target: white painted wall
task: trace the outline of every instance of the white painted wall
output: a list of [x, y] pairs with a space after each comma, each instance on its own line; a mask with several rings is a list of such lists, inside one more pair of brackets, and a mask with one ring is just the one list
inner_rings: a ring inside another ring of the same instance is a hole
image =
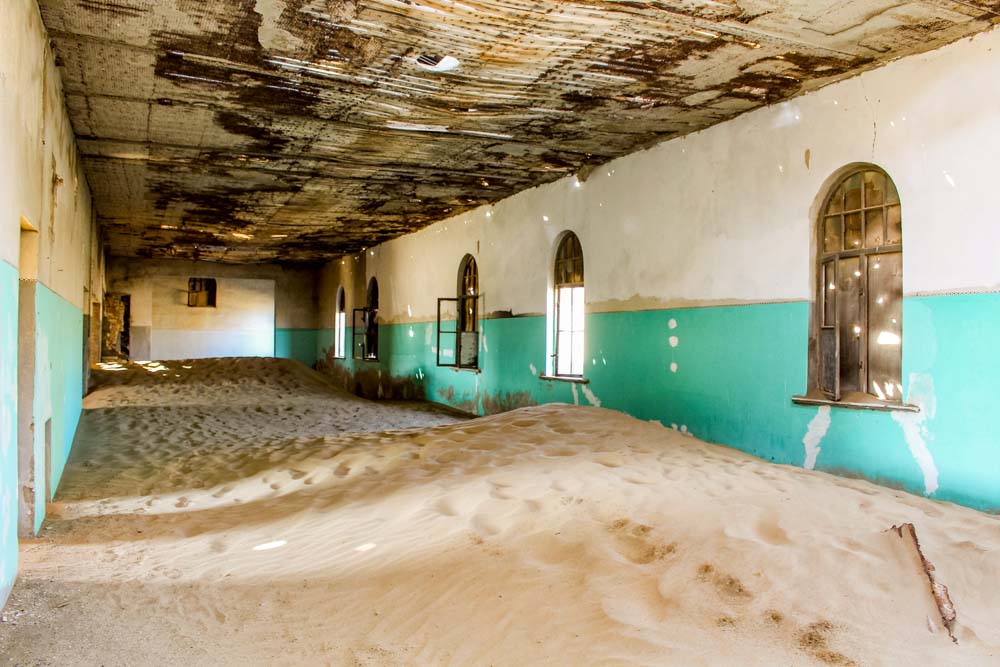
[[217, 307], [188, 307], [187, 302], [188, 277], [165, 276], [151, 279], [152, 311], [151, 358], [159, 360], [249, 356], [274, 356], [274, 342], [275, 284], [273, 280], [234, 278], [217, 278]]
[[131, 326], [152, 326], [154, 300], [152, 290], [154, 278], [168, 276], [186, 278], [191, 277], [244, 278], [270, 280], [275, 284], [275, 323], [276, 328], [312, 329], [317, 327], [317, 270], [311, 267], [284, 267], [274, 264], [240, 265], [174, 260], [152, 260], [114, 257], [108, 263], [108, 292], [131, 294]]
[[64, 104], [61, 80], [36, 3], [32, 0], [3, 0], [0, 4], [0, 25], [5, 27], [4, 37], [0, 41], [0, 250], [0, 260], [17, 267], [19, 263], [19, 237], [22, 217], [40, 233], [38, 280], [78, 308], [84, 306], [84, 286], [100, 285], [100, 277], [93, 275], [91, 258], [99, 255], [89, 189], [78, 154], [72, 129]]
[[578, 233], [585, 253], [588, 309], [596, 311], [810, 299], [812, 287], [811, 239], [815, 213], [830, 175], [850, 163], [872, 162], [890, 173], [901, 193], [904, 221], [904, 290], [906, 294], [1000, 290], [1000, 229], [992, 203], [1000, 151], [1000, 56], [1000, 31], [995, 30], [923, 55], [906, 58], [853, 79], [615, 161], [595, 171], [584, 184], [570, 178], [518, 194], [499, 203], [452, 218], [366, 251], [366, 274], [379, 277], [382, 321], [433, 320], [437, 296], [451, 296], [462, 255], [472, 252], [479, 264], [485, 311], [510, 310], [517, 314], [543, 313], [554, 240], [563, 229]]
[[354, 308], [364, 307], [367, 286], [366, 277], [366, 253], [353, 256], [349, 256], [326, 264], [318, 274], [317, 302], [318, 312], [318, 328], [334, 329], [334, 320], [336, 309], [336, 298], [338, 290], [342, 285], [345, 291], [345, 303], [347, 326], [352, 326], [352, 312]]

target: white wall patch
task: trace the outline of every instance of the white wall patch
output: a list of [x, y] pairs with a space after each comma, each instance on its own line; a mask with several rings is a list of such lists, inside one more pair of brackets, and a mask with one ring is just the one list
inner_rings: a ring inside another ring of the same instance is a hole
[[581, 385], [581, 389], [585, 397], [590, 404], [595, 407], [601, 407], [602, 403], [601, 401], [592, 391], [587, 385]]
[[919, 406], [920, 412], [912, 412], [892, 411], [892, 418], [901, 428], [911, 454], [923, 473], [925, 488], [925, 495], [931, 495], [937, 491], [939, 474], [926, 442], [933, 437], [926, 426], [926, 421], [933, 418], [936, 412], [936, 399], [933, 379], [929, 374], [910, 373], [907, 402]]
[[821, 450], [820, 446], [829, 429], [831, 422], [831, 406], [820, 406], [815, 416], [809, 423], [807, 432], [802, 441], [805, 449], [805, 459], [803, 465], [805, 469], [811, 470], [815, 469], [816, 461]]

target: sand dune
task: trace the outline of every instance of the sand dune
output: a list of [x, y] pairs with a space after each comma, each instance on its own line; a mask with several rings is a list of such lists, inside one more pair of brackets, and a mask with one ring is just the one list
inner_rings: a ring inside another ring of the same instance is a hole
[[[1000, 664], [1000, 519], [856, 481], [771, 464], [608, 410], [551, 405], [468, 421], [426, 406], [370, 403], [337, 391], [302, 366], [275, 360], [206, 361], [102, 372], [88, 399], [75, 454], [43, 536], [24, 545], [20, 580], [0, 629], [0, 650], [17, 664], [354, 665], [617, 665]], [[911, 549], [888, 527], [913, 522], [923, 549], [957, 607], [956, 645], [945, 632], [925, 575]]]

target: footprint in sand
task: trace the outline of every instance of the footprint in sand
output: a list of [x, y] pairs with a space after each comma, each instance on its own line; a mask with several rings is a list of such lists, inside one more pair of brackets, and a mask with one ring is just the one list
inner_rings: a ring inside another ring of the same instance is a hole
[[654, 482], [650, 480], [642, 479], [632, 476], [626, 476], [622, 477], [622, 481], [630, 484], [637, 485], [646, 485], [654, 483]]
[[501, 532], [502, 529], [487, 518], [481, 515], [478, 515], [472, 518], [471, 523], [477, 532], [490, 536], [494, 536]]
[[644, 565], [662, 560], [676, 552], [677, 547], [676, 543], [664, 544], [655, 541], [651, 536], [652, 528], [647, 525], [635, 523], [625, 518], [617, 520], [610, 525], [608, 529], [615, 537], [615, 551], [634, 564]]
[[595, 458], [595, 462], [607, 468], [617, 468], [622, 466], [621, 457], [614, 455], [601, 455]]
[[442, 515], [451, 517], [458, 516], [460, 512], [457, 508], [452, 499], [445, 497], [439, 499], [434, 503], [433, 508]]
[[217, 498], [222, 498], [236, 488], [232, 485], [226, 485], [218, 490], [216, 493], [212, 494], [212, 497]]
[[490, 493], [490, 497], [501, 500], [511, 500], [516, 497], [502, 490], [502, 489], [506, 487], [496, 487], [496, 485]]
[[177, 508], [186, 508], [191, 504], [190, 500], [186, 497], [180, 497], [174, 506]]
[[733, 599], [740, 600], [749, 600], [754, 596], [747, 590], [739, 579], [731, 575], [717, 571], [713, 565], [706, 563], [699, 567], [697, 573], [700, 581], [712, 584], [713, 586], [720, 595]]
[[855, 662], [846, 656], [829, 648], [828, 643], [829, 635], [834, 629], [833, 623], [823, 620], [811, 624], [802, 629], [798, 635], [797, 640], [799, 647], [809, 653], [820, 662], [831, 665], [848, 666], [855, 666]]

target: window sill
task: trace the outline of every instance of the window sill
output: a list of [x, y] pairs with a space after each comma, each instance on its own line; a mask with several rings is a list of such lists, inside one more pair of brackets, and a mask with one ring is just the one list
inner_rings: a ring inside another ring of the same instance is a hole
[[541, 375], [538, 379], [545, 381], [554, 381], [571, 383], [576, 384], [589, 384], [590, 380], [580, 376], [570, 376], [548, 375]]
[[478, 374], [482, 373], [482, 369], [477, 367], [457, 367], [451, 366], [453, 367], [448, 367], [454, 372], [469, 372]]
[[378, 358], [374, 358], [368, 357], [360, 358], [354, 357], [353, 360], [356, 361], [374, 362], [378, 362], [379, 360]]
[[921, 412], [920, 407], [916, 405], [881, 401], [873, 397], [869, 398], [868, 395], [853, 393], [838, 401], [824, 397], [810, 396], [792, 396], [792, 402], [799, 405], [816, 406], [827, 406], [839, 408], [888, 412]]

